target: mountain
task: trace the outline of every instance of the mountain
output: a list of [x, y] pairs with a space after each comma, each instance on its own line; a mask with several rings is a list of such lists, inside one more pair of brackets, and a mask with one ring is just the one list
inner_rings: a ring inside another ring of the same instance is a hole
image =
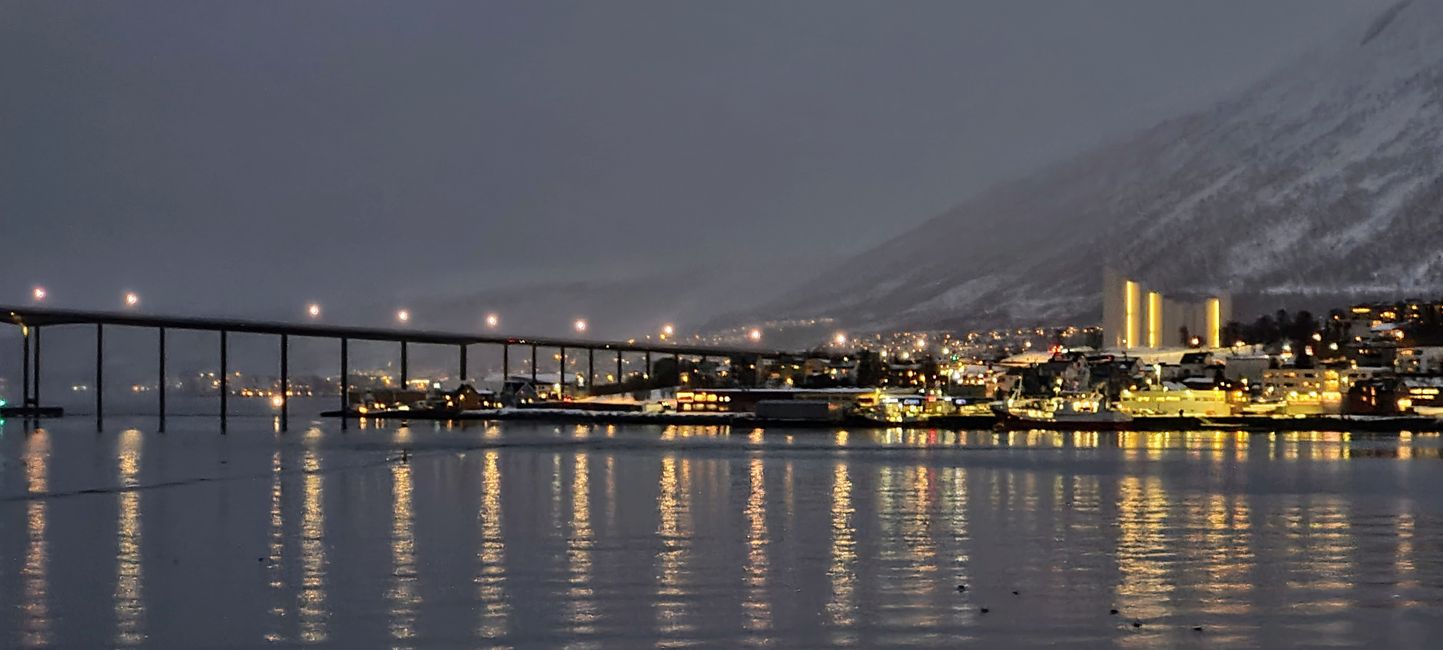
[[950, 326], [985, 323], [1086, 321], [1100, 318], [1101, 273], [1109, 265], [1173, 292], [1229, 291], [1239, 298], [1241, 318], [1249, 307], [1379, 293], [1437, 294], [1443, 281], [1443, 0], [1415, 0], [1398, 4], [1242, 92], [1206, 110], [1177, 118], [987, 191], [901, 235], [843, 263], [759, 310], [775, 317], [831, 316], [851, 327]]

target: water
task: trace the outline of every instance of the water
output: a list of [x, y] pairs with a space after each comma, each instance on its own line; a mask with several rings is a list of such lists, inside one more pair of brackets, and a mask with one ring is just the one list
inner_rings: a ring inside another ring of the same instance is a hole
[[266, 418], [232, 419], [229, 435], [219, 436], [215, 419], [171, 418], [167, 433], [154, 432], [154, 419], [115, 420], [98, 434], [91, 420], [66, 418], [34, 431], [13, 420], [0, 427], [0, 647], [197, 647], [319, 644], [340, 647], [946, 646], [953, 647], [1329, 646], [1426, 647], [1443, 631], [1443, 447], [1437, 437], [1372, 438], [1334, 434], [1238, 435], [1226, 433], [1130, 434], [754, 431], [706, 427], [607, 427], [513, 423], [339, 430], [335, 423], [297, 423], [284, 435]]

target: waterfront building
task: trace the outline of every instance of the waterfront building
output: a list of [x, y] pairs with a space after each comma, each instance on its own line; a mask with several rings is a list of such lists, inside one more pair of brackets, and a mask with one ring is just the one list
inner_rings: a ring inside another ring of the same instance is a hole
[[1115, 405], [1124, 412], [1136, 416], [1169, 416], [1188, 417], [1229, 416], [1234, 414], [1234, 403], [1246, 401], [1240, 392], [1235, 396], [1222, 389], [1205, 389], [1177, 388], [1161, 385], [1155, 385], [1136, 390], [1123, 390]]
[[1110, 349], [1126, 351], [1178, 347], [1223, 347], [1222, 328], [1232, 317], [1232, 302], [1230, 296], [1221, 294], [1199, 296], [1167, 295], [1136, 280], [1125, 277], [1108, 269], [1104, 274], [1103, 299], [1104, 303], [1103, 344]]
[[1395, 371], [1400, 374], [1433, 375], [1443, 374], [1443, 346], [1422, 346], [1419, 347], [1398, 348], [1395, 353], [1394, 362]]
[[1247, 386], [1264, 384], [1265, 371], [1277, 364], [1273, 356], [1264, 354], [1236, 354], [1223, 357], [1223, 375], [1226, 380]]

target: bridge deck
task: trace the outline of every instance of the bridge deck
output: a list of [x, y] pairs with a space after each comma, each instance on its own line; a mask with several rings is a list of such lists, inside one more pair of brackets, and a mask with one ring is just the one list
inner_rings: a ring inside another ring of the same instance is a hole
[[289, 323], [236, 319], [154, 315], [130, 312], [103, 312], [0, 305], [0, 313], [14, 325], [42, 326], [65, 325], [109, 325], [148, 328], [247, 333], [289, 336], [448, 345], [502, 344], [631, 352], [647, 352], [696, 356], [754, 356], [773, 359], [786, 356], [804, 356], [800, 354], [760, 348], [630, 342], [547, 337], [525, 337], [432, 331], [401, 328], [375, 328], [340, 326], [317, 323]]

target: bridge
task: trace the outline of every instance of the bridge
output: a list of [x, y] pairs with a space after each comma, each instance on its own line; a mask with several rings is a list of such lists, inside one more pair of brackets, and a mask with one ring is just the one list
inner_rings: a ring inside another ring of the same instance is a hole
[[[595, 386], [596, 353], [615, 354], [616, 381], [622, 380], [622, 354], [645, 354], [647, 373], [651, 372], [653, 354], [670, 355], [678, 364], [682, 356], [699, 357], [704, 361], [711, 357], [751, 360], [760, 376], [762, 361], [810, 356], [756, 347], [733, 347], [546, 337], [525, 337], [430, 331], [401, 328], [348, 327], [316, 323], [295, 323], [216, 318], [153, 315], [134, 312], [89, 311], [0, 305], [0, 319], [22, 329], [22, 402], [10, 410], [21, 415], [44, 414], [40, 392], [42, 329], [63, 326], [91, 326], [95, 332], [94, 398], [97, 428], [103, 423], [104, 335], [107, 327], [147, 328], [156, 330], [158, 338], [157, 393], [160, 430], [164, 431], [166, 408], [166, 333], [171, 330], [217, 332], [218, 336], [221, 429], [226, 428], [228, 388], [228, 334], [235, 333], [277, 336], [280, 347], [280, 395], [289, 396], [289, 342], [291, 337], [330, 339], [340, 342], [341, 412], [349, 412], [350, 364], [349, 341], [389, 342], [398, 344], [400, 376], [403, 387], [409, 379], [408, 348], [411, 344], [455, 346], [460, 377], [466, 377], [468, 349], [476, 345], [500, 346], [502, 354], [502, 377], [510, 377], [512, 347], [529, 348], [531, 381], [535, 383], [537, 376], [537, 348], [559, 348], [558, 368], [565, 369], [567, 350], [586, 352], [588, 386]], [[282, 430], [288, 428], [288, 399], [281, 399], [279, 419]]]

